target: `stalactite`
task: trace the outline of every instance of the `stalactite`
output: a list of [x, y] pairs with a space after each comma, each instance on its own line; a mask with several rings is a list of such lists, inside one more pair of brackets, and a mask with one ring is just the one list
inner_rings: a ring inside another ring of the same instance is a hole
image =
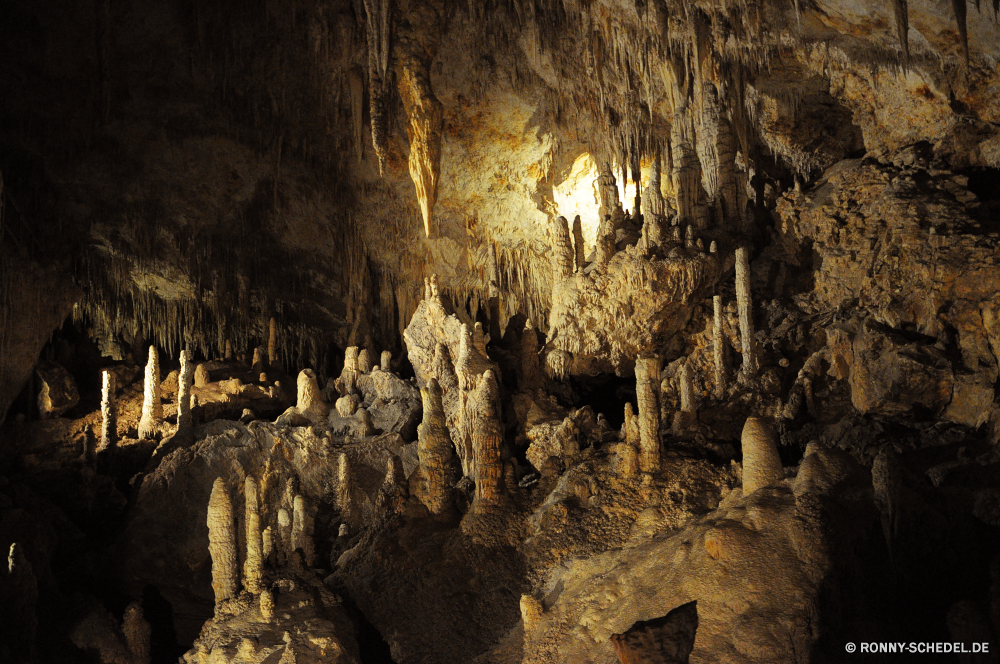
[[785, 476], [778, 453], [774, 432], [771, 426], [762, 418], [751, 417], [746, 420], [741, 439], [743, 455], [743, 493], [745, 497], [764, 487], [780, 482]]
[[904, 57], [904, 62], [909, 62], [910, 50], [909, 52], [908, 33], [909, 29], [908, 16], [908, 5], [907, 0], [893, 0], [894, 11], [897, 34]]
[[150, 346], [145, 370], [144, 383], [144, 395], [141, 418], [138, 428], [138, 435], [140, 440], [152, 439], [157, 435], [163, 417], [160, 390], [160, 374], [158, 356], [158, 352], [155, 346]]
[[725, 392], [727, 377], [726, 370], [725, 341], [723, 333], [723, 316], [722, 299], [721, 295], [714, 295], [713, 300], [713, 354], [715, 374], [715, 390], [717, 398], [722, 398]]
[[388, 107], [391, 101], [391, 90], [388, 78], [390, 73], [389, 64], [392, 45], [392, 13], [391, 0], [363, 0], [367, 17], [366, 26], [369, 72], [370, 118], [373, 146], [378, 159], [380, 175], [384, 175], [386, 158], [388, 154], [389, 129], [388, 124]]
[[244, 587], [251, 593], [259, 594], [263, 587], [262, 577], [263, 563], [265, 556], [260, 526], [260, 512], [257, 482], [253, 477], [248, 476], [245, 481], [245, 534], [247, 545], [246, 559], [244, 565]]
[[306, 565], [313, 567], [315, 560], [315, 556], [313, 536], [313, 518], [310, 513], [308, 503], [305, 497], [300, 494], [295, 496], [293, 503], [292, 543], [291, 550], [295, 551], [301, 549]]
[[191, 410], [191, 391], [193, 383], [193, 364], [190, 360], [188, 351], [182, 350], [180, 354], [180, 365], [178, 392], [177, 417], [177, 433], [189, 431], [193, 426], [193, 420]]
[[701, 167], [695, 147], [695, 134], [691, 109], [685, 105], [675, 113], [671, 130], [671, 143], [674, 159], [674, 168], [672, 177], [677, 203], [677, 214], [683, 223], [694, 224], [700, 228], [705, 228], [707, 220], [701, 195], [702, 187], [701, 182], [702, 178]]
[[102, 373], [102, 397], [101, 406], [102, 420], [101, 437], [99, 450], [113, 449], [117, 444], [117, 413], [115, 401], [115, 382], [114, 375], [105, 369]]
[[232, 504], [224, 480], [220, 477], [215, 480], [208, 505], [207, 523], [209, 531], [209, 548], [212, 560], [213, 589], [217, 608], [222, 602], [236, 597], [238, 593], [237, 550]]
[[735, 168], [736, 148], [735, 138], [728, 120], [720, 108], [716, 86], [709, 82], [704, 86], [702, 110], [696, 144], [698, 156], [702, 166], [702, 183], [710, 201], [722, 216], [722, 220], [726, 227], [732, 229], [739, 228], [741, 206]]
[[952, 7], [960, 39], [962, 46], [965, 64], [968, 69], [970, 62], [970, 53], [967, 26], [967, 0], [952, 0]]
[[658, 472], [660, 468], [660, 415], [659, 390], [661, 361], [658, 357], [637, 359], [635, 364], [636, 386], [640, 435], [640, 467], [643, 472], [650, 473]]
[[416, 56], [401, 57], [398, 88], [408, 120], [407, 129], [410, 145], [408, 164], [411, 178], [415, 186], [423, 220], [426, 238], [437, 235], [431, 219], [437, 195], [438, 180], [440, 173], [441, 149], [444, 116], [443, 106], [433, 92], [429, 74], [430, 63]]

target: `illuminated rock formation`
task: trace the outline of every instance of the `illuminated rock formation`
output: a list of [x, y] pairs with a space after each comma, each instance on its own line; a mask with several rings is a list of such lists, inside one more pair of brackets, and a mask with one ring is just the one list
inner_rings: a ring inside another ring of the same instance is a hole
[[115, 387], [114, 374], [106, 369], [102, 374], [101, 411], [102, 421], [100, 441], [98, 450], [105, 450], [113, 448], [117, 445], [117, 415], [115, 401]]
[[636, 387], [640, 436], [639, 464], [642, 471], [646, 473], [654, 473], [660, 471], [660, 408], [659, 391], [661, 362], [659, 358], [638, 358], [635, 363]]
[[235, 598], [239, 592], [239, 574], [237, 568], [237, 548], [232, 504], [224, 480], [218, 477], [213, 486], [208, 506], [207, 522], [209, 533], [209, 548], [212, 560], [212, 584], [215, 594], [216, 607], [228, 600]]
[[177, 433], [188, 433], [193, 426], [193, 419], [191, 411], [191, 390], [193, 383], [194, 368], [190, 359], [188, 351], [182, 350], [180, 354], [180, 367], [177, 397]]
[[259, 594], [263, 587], [262, 583], [263, 564], [266, 557], [260, 529], [260, 509], [258, 497], [258, 487], [255, 479], [248, 476], [245, 481], [245, 520], [246, 556], [243, 571], [244, 587], [251, 593]]
[[160, 376], [158, 352], [155, 346], [150, 346], [148, 352], [148, 358], [145, 370], [144, 383], [144, 393], [142, 411], [138, 432], [140, 439], [150, 439], [155, 437], [159, 430], [163, 417], [160, 393]]
[[315, 373], [310, 369], [304, 369], [299, 374], [297, 380], [297, 401], [296, 410], [309, 419], [315, 422], [325, 421], [329, 413], [329, 407], [325, 402], [319, 388]]
[[452, 503], [451, 499], [453, 446], [446, 426], [441, 390], [436, 380], [432, 378], [421, 392], [423, 403], [423, 421], [418, 428], [418, 441], [417, 452], [420, 463], [420, 480], [423, 484], [417, 496], [432, 514], [442, 514], [450, 510]]
[[305, 563], [311, 567], [314, 563], [315, 556], [313, 535], [314, 521], [307, 499], [301, 495], [296, 495], [293, 502], [293, 518], [291, 534], [291, 548], [293, 552], [301, 549]]
[[770, 424], [763, 419], [755, 417], [749, 417], [743, 429], [741, 440], [743, 452], [743, 494], [748, 496], [760, 489], [774, 484], [784, 479], [784, 472], [777, 449], [775, 434]]

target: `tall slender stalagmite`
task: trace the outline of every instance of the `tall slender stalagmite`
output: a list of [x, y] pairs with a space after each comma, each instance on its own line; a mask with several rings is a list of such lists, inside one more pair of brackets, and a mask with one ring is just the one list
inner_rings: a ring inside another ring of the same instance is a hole
[[268, 365], [273, 368], [278, 366], [277, 349], [277, 324], [275, 318], [271, 316], [269, 323], [269, 329], [267, 351]]
[[155, 346], [150, 346], [145, 370], [144, 385], [144, 395], [142, 413], [138, 429], [138, 435], [141, 440], [150, 439], [154, 437], [158, 431], [163, 418], [160, 391], [160, 374], [158, 356], [158, 352]]
[[247, 549], [246, 559], [244, 565], [244, 586], [249, 592], [257, 594], [263, 589], [262, 574], [264, 555], [263, 543], [260, 525], [260, 514], [257, 481], [249, 475], [245, 481], [245, 522]]
[[278, 564], [283, 566], [292, 550], [292, 517], [287, 508], [283, 507], [278, 509], [277, 516], [278, 534], [279, 544], [275, 549], [278, 555]]
[[337, 507], [341, 514], [341, 519], [346, 522], [350, 522], [352, 513], [351, 490], [351, 472], [349, 459], [346, 454], [341, 453], [338, 458], [338, 482], [336, 492], [336, 501]]
[[492, 370], [487, 370], [478, 381], [478, 385], [469, 398], [469, 408], [471, 416], [472, 445], [476, 471], [475, 484], [475, 502], [480, 505], [494, 505], [499, 503], [503, 486], [503, 465], [501, 461], [501, 447], [503, 440], [498, 386]]
[[616, 228], [611, 216], [607, 215], [601, 223], [597, 232], [595, 256], [595, 263], [598, 265], [605, 265], [615, 253], [616, 249]]
[[188, 351], [182, 350], [180, 354], [180, 367], [178, 393], [177, 424], [178, 432], [189, 430], [193, 425], [193, 420], [191, 410], [191, 392], [193, 381], [194, 366], [190, 360]]
[[574, 219], [572, 231], [574, 251], [575, 253], [575, 268], [577, 272], [581, 272], [585, 266], [585, 245], [582, 228], [582, 223], [580, 215], [576, 215]]
[[635, 364], [636, 386], [640, 435], [640, 469], [646, 473], [658, 472], [660, 467], [660, 436], [659, 432], [660, 418], [659, 390], [661, 362], [659, 357], [637, 359]]
[[661, 158], [658, 150], [651, 162], [649, 184], [644, 192], [642, 197], [644, 222], [643, 231], [647, 247], [661, 245], [664, 239], [666, 215], [666, 207], [661, 190]]
[[292, 551], [299, 549], [303, 550], [304, 562], [311, 567], [315, 561], [313, 534], [313, 521], [306, 498], [300, 494], [295, 496], [293, 503], [292, 546]]
[[354, 393], [356, 384], [358, 365], [358, 347], [352, 346], [346, 349], [343, 369], [339, 378], [335, 381], [335, 385], [340, 394], [345, 396]]
[[453, 447], [446, 425], [441, 390], [436, 380], [431, 378], [425, 388], [421, 390], [423, 406], [423, 421], [418, 427], [418, 441], [417, 452], [425, 486], [420, 499], [432, 514], [441, 514], [447, 512], [451, 506], [450, 483], [449, 478]]
[[572, 276], [574, 261], [574, 252], [567, 220], [562, 216], [558, 216], [553, 219], [550, 229], [551, 256], [553, 273], [553, 280], [554, 288], [562, 280]]
[[217, 607], [221, 602], [237, 597], [239, 590], [239, 578], [237, 568], [237, 547], [232, 504], [224, 480], [220, 477], [215, 480], [208, 505], [207, 523], [209, 531], [209, 548], [212, 559], [213, 588]]
[[784, 473], [778, 452], [774, 430], [766, 420], [756, 417], [749, 417], [746, 422], [742, 433], [743, 471], [743, 495], [747, 496], [764, 487], [780, 482], [784, 477]]
[[114, 375], [105, 369], [102, 373], [102, 397], [101, 406], [102, 420], [101, 437], [99, 450], [114, 448], [117, 443], [117, 413], [115, 401], [115, 384]]
[[694, 399], [694, 392], [692, 378], [692, 373], [687, 362], [681, 365], [679, 373], [680, 391], [680, 411], [697, 416], [697, 408]]
[[719, 294], [713, 297], [713, 351], [715, 374], [715, 387], [716, 395], [720, 397], [724, 394], [726, 383], [725, 350], [725, 341], [723, 335], [723, 321], [722, 298]]
[[745, 242], [738, 246], [735, 253], [736, 259], [735, 271], [736, 275], [736, 292], [740, 326], [743, 363], [740, 376], [742, 380], [749, 380], [756, 376], [758, 369], [758, 363], [753, 318], [752, 299], [750, 282], [751, 278], [749, 259], [749, 243]]
[[617, 183], [610, 163], [606, 161], [600, 161], [598, 165], [599, 176], [597, 181], [599, 198], [599, 214], [601, 220], [613, 214], [619, 204], [619, 195]]

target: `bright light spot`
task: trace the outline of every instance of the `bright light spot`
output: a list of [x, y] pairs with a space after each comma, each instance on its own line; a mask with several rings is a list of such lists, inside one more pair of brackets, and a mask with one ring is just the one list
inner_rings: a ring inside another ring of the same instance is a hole
[[[582, 223], [586, 255], [594, 247], [600, 219], [600, 200], [597, 185], [598, 171], [596, 163], [589, 153], [583, 153], [575, 161], [567, 178], [553, 189], [554, 200], [559, 215], [564, 216], [569, 222], [571, 231], [574, 217], [579, 214]], [[634, 206], [636, 193], [636, 185], [631, 179], [631, 173], [623, 191], [622, 182], [622, 172], [619, 165], [613, 164], [620, 201], [623, 209], [631, 211]], [[647, 159], [640, 164], [641, 185], [644, 189], [649, 183], [650, 163]]]
[[573, 218], [579, 214], [581, 220], [586, 254], [594, 247], [599, 223], [599, 200], [596, 183], [598, 172], [596, 164], [589, 153], [583, 153], [575, 161], [567, 178], [553, 189], [553, 197], [559, 214], [568, 220], [572, 231]]

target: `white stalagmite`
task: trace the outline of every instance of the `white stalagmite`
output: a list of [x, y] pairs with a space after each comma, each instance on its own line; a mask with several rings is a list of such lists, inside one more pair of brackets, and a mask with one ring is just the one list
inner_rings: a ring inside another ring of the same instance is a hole
[[247, 550], [246, 559], [244, 565], [244, 587], [251, 593], [258, 593], [263, 589], [262, 579], [263, 561], [265, 556], [260, 524], [260, 514], [257, 481], [252, 477], [248, 476], [245, 481], [245, 522]]
[[209, 548], [212, 559], [212, 574], [216, 605], [238, 596], [237, 547], [232, 504], [224, 480], [220, 477], [215, 480], [208, 505], [207, 523], [209, 532]]
[[739, 316], [743, 362], [741, 373], [742, 379], [747, 380], [755, 377], [758, 370], [758, 363], [753, 319], [752, 300], [750, 282], [751, 278], [749, 260], [749, 249], [748, 244], [744, 243], [737, 247], [735, 254], [736, 258], [735, 271], [737, 304]]
[[716, 394], [719, 398], [724, 394], [726, 383], [725, 350], [725, 341], [723, 335], [723, 320], [722, 297], [716, 294], [713, 298], [713, 352], [715, 375], [715, 384]]
[[350, 463], [347, 455], [342, 453], [338, 459], [338, 481], [336, 493], [336, 500], [337, 506], [341, 514], [341, 519], [346, 522], [350, 522], [352, 510], [351, 497], [351, 474]]
[[300, 494], [295, 496], [293, 503], [292, 546], [292, 551], [302, 549], [305, 563], [311, 567], [315, 561], [313, 534], [313, 519], [309, 511], [309, 506], [305, 497]]
[[778, 454], [774, 431], [766, 420], [756, 417], [749, 417], [746, 422], [741, 437], [743, 456], [743, 495], [747, 496], [764, 487], [780, 482], [784, 477], [784, 471]]
[[182, 350], [180, 354], [180, 369], [178, 391], [177, 418], [177, 423], [178, 431], [190, 429], [193, 425], [191, 409], [191, 391], [193, 383], [193, 365], [190, 360], [188, 351]]
[[150, 346], [145, 370], [144, 387], [144, 395], [142, 413], [138, 429], [139, 439], [144, 440], [153, 438], [158, 431], [163, 418], [160, 389], [160, 373], [158, 357], [158, 352], [155, 346]]
[[102, 373], [102, 396], [101, 407], [102, 419], [101, 438], [99, 450], [111, 449], [117, 445], [117, 423], [115, 397], [115, 384], [114, 375], [105, 369]]
[[661, 361], [659, 357], [637, 359], [635, 364], [636, 386], [640, 435], [640, 452], [639, 456], [640, 468], [645, 473], [659, 472], [660, 467], [660, 438], [659, 433], [660, 417], [659, 390]]

